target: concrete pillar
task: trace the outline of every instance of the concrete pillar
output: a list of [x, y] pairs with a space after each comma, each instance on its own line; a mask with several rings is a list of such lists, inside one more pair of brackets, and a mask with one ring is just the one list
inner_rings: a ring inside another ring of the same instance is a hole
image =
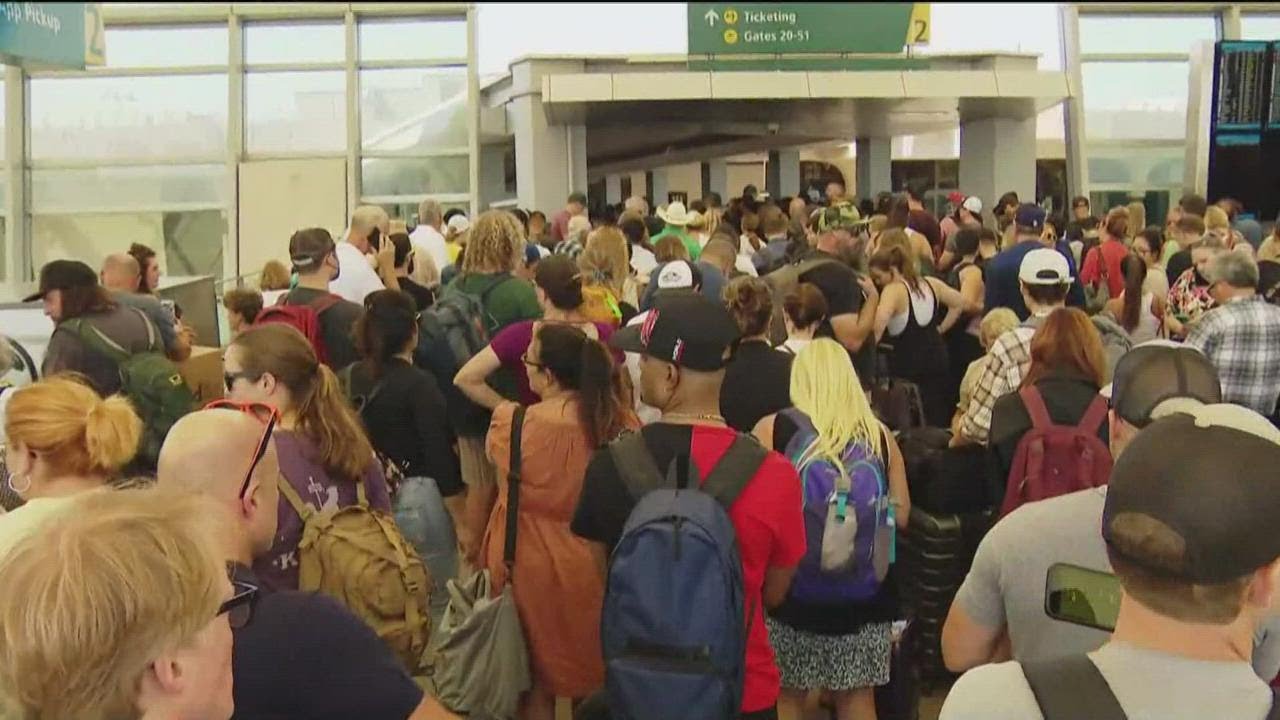
[[781, 149], [769, 151], [766, 172], [766, 189], [772, 198], [791, 197], [799, 193], [799, 168], [800, 158], [798, 150]]
[[667, 204], [667, 199], [669, 187], [667, 173], [665, 168], [659, 168], [645, 172], [647, 194], [651, 209], [655, 209], [659, 206]]
[[605, 202], [611, 205], [619, 203], [623, 201], [622, 192], [622, 176], [615, 174], [605, 175]]
[[478, 200], [480, 208], [487, 209], [492, 203], [508, 199], [510, 195], [505, 188], [505, 170], [504, 166], [506, 151], [508, 146], [504, 144], [481, 145], [479, 174], [480, 184], [478, 188]]
[[855, 140], [856, 174], [854, 188], [847, 188], [848, 192], [860, 198], [869, 198], [874, 199], [877, 194], [883, 192], [892, 192], [891, 156], [892, 138], [860, 138]]
[[995, 202], [1004, 192], [1013, 191], [1025, 202], [1034, 202], [1036, 181], [1036, 116], [1032, 114], [1022, 119], [1008, 118], [987, 118], [960, 123], [960, 188], [964, 193], [980, 197], [985, 207], [994, 207]]
[[701, 190], [704, 197], [710, 193], [714, 192], [719, 194], [722, 200], [727, 202], [729, 195], [727, 185], [727, 162], [721, 158], [701, 163], [701, 173], [702, 177]]
[[517, 194], [520, 206], [549, 213], [564, 205], [567, 196], [574, 191], [585, 192], [587, 183], [586, 162], [586, 134], [584, 125], [552, 125], [548, 123], [541, 100], [541, 78], [548, 72], [582, 72], [582, 62], [529, 59], [512, 66], [513, 84], [520, 90], [508, 106], [508, 116], [515, 138], [516, 154]]

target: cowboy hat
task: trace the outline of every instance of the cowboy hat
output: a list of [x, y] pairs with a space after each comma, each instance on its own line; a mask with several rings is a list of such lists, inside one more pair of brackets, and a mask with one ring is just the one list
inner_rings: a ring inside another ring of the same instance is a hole
[[659, 207], [657, 214], [666, 224], [677, 226], [688, 226], [695, 215], [688, 211], [683, 203], [677, 201], [669, 204], [665, 209]]

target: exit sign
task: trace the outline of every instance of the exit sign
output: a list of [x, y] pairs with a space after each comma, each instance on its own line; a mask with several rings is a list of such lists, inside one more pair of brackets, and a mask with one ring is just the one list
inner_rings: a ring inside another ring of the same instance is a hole
[[694, 3], [688, 3], [688, 52], [692, 54], [866, 53], [900, 53], [906, 45], [929, 42], [929, 3]]

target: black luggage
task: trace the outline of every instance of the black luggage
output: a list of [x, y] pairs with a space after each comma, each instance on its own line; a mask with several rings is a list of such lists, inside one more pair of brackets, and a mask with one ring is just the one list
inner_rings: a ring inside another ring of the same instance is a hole
[[896, 378], [887, 378], [873, 387], [870, 394], [872, 408], [879, 419], [895, 432], [900, 432], [915, 428], [921, 428], [926, 426], [923, 402], [918, 388], [914, 383]]
[[991, 500], [987, 477], [989, 470], [986, 448], [979, 445], [967, 445], [955, 448], [947, 447], [951, 437], [950, 431], [939, 428], [916, 428], [899, 433], [898, 442], [904, 461], [912, 505], [934, 514], [957, 514], [980, 513], [996, 503]]
[[918, 631], [914, 619], [894, 624], [894, 636], [891, 650], [889, 683], [875, 689], [876, 713], [878, 720], [918, 720], [921, 689], [918, 655]]

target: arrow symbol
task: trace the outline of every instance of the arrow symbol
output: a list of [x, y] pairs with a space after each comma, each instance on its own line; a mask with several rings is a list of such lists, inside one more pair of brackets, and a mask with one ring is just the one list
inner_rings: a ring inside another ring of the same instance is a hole
[[713, 9], [709, 9], [704, 16], [710, 27], [714, 27], [716, 23], [720, 20], [720, 15]]

